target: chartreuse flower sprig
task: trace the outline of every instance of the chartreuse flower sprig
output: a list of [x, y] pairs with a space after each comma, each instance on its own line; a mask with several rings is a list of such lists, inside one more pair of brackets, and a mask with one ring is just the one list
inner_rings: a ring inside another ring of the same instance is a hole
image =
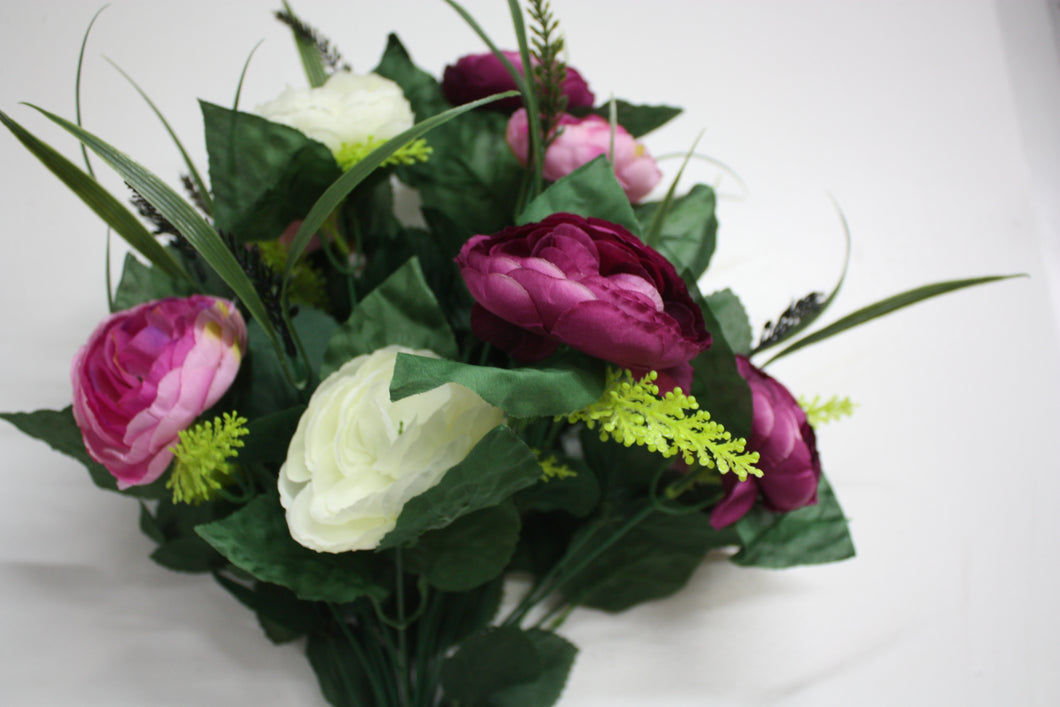
[[658, 375], [654, 370], [637, 381], [629, 370], [609, 369], [604, 393], [599, 400], [569, 415], [567, 419], [572, 423], [583, 421], [593, 430], [599, 425], [601, 440], [612, 439], [627, 446], [641, 445], [668, 458], [680, 454], [685, 463], [716, 469], [721, 473], [733, 473], [742, 481], [751, 475], [762, 477], [762, 472], [754, 466], [759, 460], [758, 452], [746, 452], [746, 439], [733, 437], [720, 423], [712, 420], [708, 411], [700, 409], [695, 397], [684, 394], [679, 387], [661, 396], [655, 381]]
[[172, 490], [174, 503], [197, 504], [210, 499], [224, 486], [235, 470], [235, 466], [230, 461], [244, 445], [242, 438], [250, 432], [246, 427], [247, 420], [236, 413], [232, 412], [196, 425], [179, 433], [179, 442], [173, 449], [176, 464], [165, 488]]
[[[383, 162], [380, 166], [403, 165], [409, 165], [427, 161], [433, 150], [427, 143], [425, 139], [421, 138], [412, 141], [401, 147]], [[370, 136], [366, 141], [353, 144], [344, 143], [336, 154], [336, 159], [340, 167], [345, 171], [350, 169], [375, 149], [384, 144], [387, 140], [380, 140]]]
[[820, 403], [820, 396], [814, 396], [812, 400], [799, 396], [798, 403], [805, 413], [809, 424], [815, 427], [822, 424], [838, 420], [852, 415], [857, 405], [851, 401], [849, 397], [834, 396], [826, 401]]
[[555, 455], [545, 456], [537, 449], [533, 450], [542, 469], [542, 475], [541, 480], [547, 482], [553, 479], [563, 479], [578, 476], [576, 472], [566, 465], [558, 461]]

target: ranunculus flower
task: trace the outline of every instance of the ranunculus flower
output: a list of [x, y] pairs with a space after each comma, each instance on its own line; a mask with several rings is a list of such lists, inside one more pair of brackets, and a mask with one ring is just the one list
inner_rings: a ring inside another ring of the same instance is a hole
[[170, 298], [149, 302], [111, 315], [100, 324], [74, 358], [71, 374], [73, 386], [73, 413], [90, 456], [109, 470], [121, 488], [149, 483], [160, 477], [171, 461], [178, 435], [226, 392], [237, 374], [246, 344], [246, 325], [234, 303], [210, 296], [196, 295], [185, 298]]
[[302, 89], [287, 88], [277, 99], [257, 107], [255, 112], [269, 121], [289, 126], [326, 145], [337, 156], [344, 145], [368, 144], [372, 141], [385, 141], [413, 126], [413, 112], [399, 85], [376, 74], [358, 75], [347, 72], [334, 73], [321, 87]]
[[438, 357], [428, 350], [415, 351], [399, 346], [391, 346], [352, 359], [325, 379], [314, 392], [289, 445], [286, 461], [280, 470], [278, 486], [290, 533], [299, 544], [316, 551], [333, 553], [374, 548], [394, 526], [406, 502], [437, 484], [449, 469], [460, 462], [481, 438], [504, 419], [502, 411], [488, 404], [468, 388], [452, 383], [392, 403], [389, 388], [398, 352]]
[[753, 407], [753, 424], [748, 449], [761, 454], [757, 466], [763, 473], [762, 477], [749, 477], [741, 483], [729, 474], [721, 476], [727, 494], [711, 513], [710, 523], [718, 529], [728, 526], [744, 516], [760, 496], [766, 508], [779, 512], [791, 511], [817, 502], [817, 489], [821, 471], [814, 432], [798, 402], [785, 387], [741, 356], [737, 356], [737, 368], [750, 385]]
[[[441, 87], [444, 97], [454, 105], [462, 105], [497, 93], [517, 89], [516, 85], [503, 64], [492, 52], [463, 56], [455, 64], [445, 67]], [[567, 67], [563, 90], [568, 99], [568, 108], [593, 107], [594, 96], [587, 84], [577, 70]], [[520, 97], [511, 97], [489, 104], [484, 108], [511, 112], [523, 104]], [[502, 51], [503, 55], [512, 63], [517, 70], [523, 73], [520, 53], [512, 51]]]
[[679, 384], [687, 392], [691, 382], [691, 360], [712, 343], [700, 312], [674, 268], [664, 257], [617, 224], [560, 212], [538, 223], [507, 228], [493, 235], [476, 235], [466, 242], [455, 260], [476, 303], [471, 320], [475, 334], [526, 363], [546, 357], [562, 343], [641, 375], [653, 369], [660, 374], [659, 387], [666, 391]]
[[[565, 113], [559, 121], [559, 135], [546, 150], [542, 173], [546, 180], [556, 181], [601, 155], [610, 155], [612, 141], [610, 121], [593, 114], [580, 119]], [[616, 177], [631, 202], [636, 202], [648, 195], [662, 177], [661, 171], [642, 143], [638, 142], [621, 125], [615, 125], [614, 155], [611, 161]], [[507, 142], [517, 159], [525, 165], [528, 159], [529, 143], [529, 127], [525, 109], [518, 109], [510, 118], [506, 133]]]

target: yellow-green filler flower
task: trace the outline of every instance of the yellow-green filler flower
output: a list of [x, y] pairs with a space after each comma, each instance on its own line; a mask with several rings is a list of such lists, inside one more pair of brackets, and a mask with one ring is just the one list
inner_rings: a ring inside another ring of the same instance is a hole
[[654, 371], [637, 381], [628, 370], [609, 369], [604, 393], [598, 401], [568, 416], [570, 423], [584, 421], [592, 430], [599, 426], [601, 440], [612, 439], [628, 447], [637, 444], [668, 458], [681, 454], [683, 462], [716, 469], [721, 473], [733, 472], [740, 480], [763, 474], [754, 466], [759, 458], [758, 452], [745, 452], [746, 440], [734, 437], [719, 423], [711, 419], [708, 411], [700, 409], [695, 398], [685, 394], [678, 388], [660, 397], [658, 386], [654, 384], [658, 374]]
[[230, 461], [244, 445], [242, 437], [249, 433], [245, 426], [248, 420], [232, 412], [210, 421], [205, 421], [179, 433], [179, 442], [173, 449], [176, 464], [165, 488], [172, 490], [174, 503], [197, 504], [210, 499], [227, 483], [236, 469]]

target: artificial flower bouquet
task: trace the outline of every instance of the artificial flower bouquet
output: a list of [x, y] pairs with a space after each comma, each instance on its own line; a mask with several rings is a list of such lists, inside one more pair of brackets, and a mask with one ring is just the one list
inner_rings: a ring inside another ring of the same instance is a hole
[[[291, 28], [310, 84], [254, 108], [202, 103], [208, 174], [189, 161], [179, 190], [75, 123], [38, 108], [122, 176], [132, 192], [113, 196], [93, 177], [1, 112], [3, 125], [140, 254], [128, 256], [105, 318], [73, 360], [71, 407], [2, 415], [16, 427], [84, 463], [96, 485], [139, 500], [141, 529], [159, 545], [151, 558], [176, 571], [208, 573], [251, 612], [272, 642], [302, 641], [325, 698], [334, 705], [498, 705], [544, 707], [558, 701], [577, 649], [558, 632], [569, 612], [581, 606], [613, 613], [678, 592], [710, 551], [724, 552], [736, 564], [774, 568], [842, 560], [854, 554], [844, 515], [822, 471], [813, 425], [849, 412], [850, 401], [802, 402], [764, 370], [767, 356], [779, 357], [920, 300], [997, 277], [935, 283], [872, 304], [811, 332], [840, 289], [798, 298], [756, 338], [736, 292], [701, 292], [718, 229], [711, 186], [667, 184], [642, 137], [680, 113], [678, 108], [596, 99], [586, 78], [563, 62], [563, 37], [546, 1], [511, 6], [519, 51], [500, 51], [457, 2], [447, 1], [484, 40], [490, 51], [456, 58], [440, 78], [419, 70], [395, 35], [373, 73], [353, 74], [323, 36], [286, 8], [277, 16]], [[417, 219], [400, 218], [394, 204], [398, 189], [419, 196]]]

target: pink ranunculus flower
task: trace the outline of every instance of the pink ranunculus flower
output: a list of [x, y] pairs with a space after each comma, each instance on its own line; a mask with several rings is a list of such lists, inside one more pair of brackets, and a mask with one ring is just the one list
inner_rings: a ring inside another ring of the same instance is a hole
[[[602, 155], [610, 155], [612, 139], [610, 121], [593, 114], [580, 119], [565, 113], [559, 121], [559, 134], [546, 151], [542, 172], [546, 180], [555, 181], [569, 174], [579, 167]], [[642, 143], [638, 142], [621, 125], [615, 125], [614, 155], [611, 160], [616, 177], [630, 201], [635, 203], [649, 194], [662, 177], [661, 171]], [[517, 159], [525, 165], [528, 159], [529, 143], [529, 127], [525, 109], [518, 109], [510, 118], [506, 133], [507, 142]]]
[[507, 228], [493, 235], [475, 235], [465, 243], [455, 260], [476, 303], [472, 313], [472, 329], [477, 336], [525, 362], [540, 360], [551, 353], [562, 343], [641, 375], [655, 369], [660, 375], [657, 383], [663, 391], [679, 386], [688, 391], [692, 376], [691, 360], [712, 343], [701, 313], [670, 262], [621, 226], [601, 220], [559, 212], [539, 222]]
[[817, 502], [817, 490], [821, 472], [814, 431], [796, 400], [784, 386], [752, 364], [744, 356], [736, 356], [738, 371], [750, 386], [753, 408], [752, 432], [747, 447], [761, 455], [757, 466], [763, 473], [762, 477], [749, 477], [741, 483], [730, 474], [722, 475], [725, 496], [712, 511], [710, 522], [717, 529], [731, 525], [750, 511], [760, 495], [766, 509], [779, 512], [791, 511]]
[[73, 388], [73, 413], [89, 454], [116, 478], [120, 488], [151, 483], [164, 473], [171, 460], [178, 435], [226, 392], [237, 374], [246, 345], [246, 325], [234, 302], [209, 296], [195, 295], [184, 298], [170, 298], [149, 302], [108, 316], [74, 357], [71, 373]]
[[[444, 97], [454, 105], [462, 105], [497, 93], [516, 89], [516, 85], [503, 64], [493, 52], [463, 56], [455, 64], [445, 67], [441, 87]], [[594, 97], [586, 82], [577, 70], [567, 66], [566, 78], [563, 84], [563, 93], [568, 97], [568, 108], [593, 107]], [[489, 104], [484, 108], [508, 112], [515, 110], [522, 105], [521, 97], [511, 97]], [[518, 52], [502, 51], [503, 55], [522, 73], [522, 62]]]

